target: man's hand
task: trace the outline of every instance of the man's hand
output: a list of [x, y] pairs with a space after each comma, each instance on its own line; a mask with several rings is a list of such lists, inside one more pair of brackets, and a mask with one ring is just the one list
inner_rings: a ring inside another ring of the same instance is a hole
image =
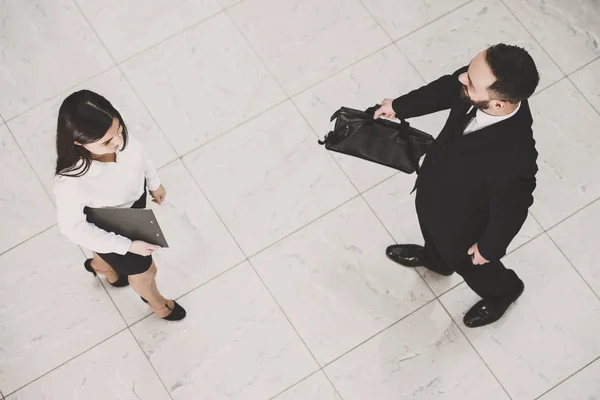
[[392, 103], [393, 99], [386, 98], [380, 103], [381, 107], [376, 110], [374, 114], [374, 118], [377, 119], [381, 117], [384, 117], [390, 119], [395, 119], [396, 117], [395, 111], [394, 111], [392, 107]]
[[162, 184], [160, 187], [154, 191], [150, 191], [150, 193], [153, 199], [153, 202], [157, 203], [159, 205], [163, 202], [166, 196], [166, 191]]
[[468, 254], [471, 255], [473, 265], [482, 265], [488, 263], [489, 261], [482, 256], [479, 251], [477, 243], [476, 243], [468, 249]]

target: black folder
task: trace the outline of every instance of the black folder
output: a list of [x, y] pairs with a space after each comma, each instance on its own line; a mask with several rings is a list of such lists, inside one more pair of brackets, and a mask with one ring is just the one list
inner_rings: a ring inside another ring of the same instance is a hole
[[156, 218], [155, 215], [151, 209], [119, 208], [94, 208], [86, 207], [84, 212], [87, 216], [87, 221], [97, 226], [102, 229], [128, 238], [132, 240], [139, 240], [165, 248], [169, 247]]

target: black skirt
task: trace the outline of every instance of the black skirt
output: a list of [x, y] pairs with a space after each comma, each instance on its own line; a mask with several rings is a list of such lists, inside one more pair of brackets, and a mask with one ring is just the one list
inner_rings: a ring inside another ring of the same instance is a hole
[[[124, 255], [113, 253], [95, 253], [97, 254], [116, 271], [119, 276], [125, 276], [134, 275], [146, 272], [151, 266], [153, 261], [152, 256], [143, 256], [129, 252]], [[146, 208], [146, 199], [147, 195], [145, 185], [143, 195], [130, 207], [141, 209]]]

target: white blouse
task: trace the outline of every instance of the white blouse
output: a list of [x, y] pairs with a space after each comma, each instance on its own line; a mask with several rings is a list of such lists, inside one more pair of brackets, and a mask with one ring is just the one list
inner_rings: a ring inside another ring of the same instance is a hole
[[145, 189], [143, 186], [145, 178], [148, 189], [152, 191], [158, 189], [161, 183], [158, 173], [145, 153], [140, 142], [129, 136], [126, 148], [116, 153], [116, 162], [104, 162], [92, 161], [90, 168], [86, 174], [80, 177], [71, 177], [59, 176], [55, 177], [54, 192], [56, 200], [58, 225], [60, 232], [74, 243], [98, 253], [108, 253], [127, 254], [132, 241], [125, 237], [105, 231], [86, 221], [84, 210], [86, 206], [97, 208], [104, 207], [110, 207], [129, 208], [140, 198]]

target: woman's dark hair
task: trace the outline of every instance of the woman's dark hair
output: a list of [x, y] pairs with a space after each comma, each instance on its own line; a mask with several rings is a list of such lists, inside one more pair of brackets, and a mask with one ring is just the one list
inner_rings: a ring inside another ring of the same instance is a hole
[[539, 75], [534, 61], [526, 50], [517, 46], [500, 43], [489, 47], [486, 52], [486, 61], [497, 80], [488, 89], [497, 99], [507, 101], [513, 103], [517, 103], [530, 97], [534, 92], [539, 82]]
[[122, 127], [123, 145], [121, 150], [126, 147], [128, 136], [127, 128], [120, 114], [106, 98], [89, 90], [81, 90], [70, 95], [64, 100], [59, 110], [56, 140], [57, 160], [55, 174], [64, 176], [77, 177], [83, 176], [89, 170], [92, 160], [92, 154], [82, 146], [74, 144], [88, 144], [96, 142], [105, 136], [113, 122], [113, 118], [117, 118]]

